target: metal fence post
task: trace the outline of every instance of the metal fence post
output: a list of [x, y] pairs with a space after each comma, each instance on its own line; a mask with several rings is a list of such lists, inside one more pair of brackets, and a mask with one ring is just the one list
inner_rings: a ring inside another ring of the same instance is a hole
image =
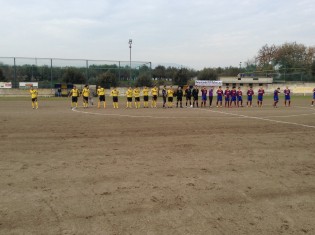
[[18, 87], [16, 85], [16, 59], [14, 56], [14, 82], [13, 87], [16, 87], [14, 88]]
[[86, 60], [86, 84], [88, 84], [88, 60]]
[[121, 79], [121, 75], [120, 66], [120, 62], [119, 60], [119, 65], [118, 69], [119, 75], [119, 82]]
[[51, 67], [51, 72], [50, 76], [51, 80], [51, 89], [53, 89], [53, 82], [52, 78], [53, 76], [52, 63], [52, 59], [50, 59], [51, 65], [50, 63]]

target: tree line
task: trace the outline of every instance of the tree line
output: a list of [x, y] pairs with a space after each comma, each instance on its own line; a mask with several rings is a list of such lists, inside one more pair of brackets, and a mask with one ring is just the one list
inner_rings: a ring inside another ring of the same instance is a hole
[[159, 65], [152, 69], [145, 65], [140, 66], [136, 68], [132, 68], [130, 77], [130, 66], [119, 67], [115, 64], [91, 65], [87, 68], [83, 67], [56, 67], [50, 68], [49, 66], [21, 65], [15, 67], [15, 72], [13, 66], [6, 65], [0, 63], [0, 81], [12, 81], [12, 74], [15, 74], [16, 82], [27, 81], [38, 81], [49, 84], [54, 83], [97, 84], [108, 88], [115, 86], [128, 86], [132, 85], [139, 86], [148, 86], [170, 84], [182, 85], [193, 84], [193, 79], [204, 80], [217, 80], [219, 76], [236, 76], [241, 73], [251, 76], [257, 76], [260, 74], [270, 74], [280, 80], [300, 80], [303, 74], [303, 80], [310, 81], [315, 81], [315, 47], [308, 47], [304, 45], [295, 42], [291, 43], [285, 43], [281, 45], [265, 45], [261, 47], [253, 58], [246, 61], [244, 68], [232, 66], [228, 67], [206, 68], [199, 70], [192, 69], [184, 67], [179, 68], [177, 67]]

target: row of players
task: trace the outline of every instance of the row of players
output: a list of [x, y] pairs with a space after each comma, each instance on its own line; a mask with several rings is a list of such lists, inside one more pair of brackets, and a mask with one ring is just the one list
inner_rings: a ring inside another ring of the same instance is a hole
[[[162, 90], [163, 104], [163, 108], [169, 108], [173, 107], [173, 100], [174, 96], [177, 97], [176, 107], [183, 107], [182, 101], [184, 96], [186, 99], [186, 106], [197, 107], [199, 106], [198, 100], [199, 98], [199, 89], [196, 85], [194, 88], [189, 87], [183, 91], [180, 86], [176, 91], [171, 86], [167, 89], [165, 85]], [[222, 107], [223, 97], [225, 102], [225, 107], [243, 107], [243, 93], [240, 87], [236, 90], [235, 86], [230, 90], [228, 86], [223, 91], [221, 85], [216, 91], [217, 96], [216, 107]], [[143, 88], [142, 92], [144, 103], [144, 108], [149, 108], [149, 92], [152, 96], [152, 100], [151, 107], [156, 108], [157, 106], [158, 89], [155, 85], [150, 91], [148, 87]], [[140, 89], [137, 87], [133, 89], [130, 86], [126, 92], [127, 101], [126, 108], [132, 108], [132, 99], [135, 98], [135, 107], [140, 109]], [[209, 92], [204, 86], [201, 90], [201, 107], [206, 107], [207, 99], [209, 99], [209, 107], [212, 107], [214, 92], [214, 87], [210, 87]], [[106, 106], [105, 97], [105, 89], [99, 86], [97, 90], [97, 94], [99, 98], [98, 103], [98, 107], [99, 109], [102, 101], [105, 109]], [[87, 84], [82, 91], [83, 103], [84, 108], [88, 107], [88, 103], [90, 92]], [[77, 101], [80, 94], [75, 86], [71, 91], [69, 95], [72, 96], [72, 107], [77, 107]], [[283, 92], [285, 96], [284, 106], [291, 106], [291, 91], [287, 86]], [[247, 106], [252, 108], [252, 104], [254, 93], [252, 86], [246, 91], [247, 99]], [[115, 88], [111, 90], [111, 95], [113, 99], [113, 107], [118, 109], [118, 101], [119, 91]], [[263, 101], [263, 97], [265, 93], [263, 87], [260, 87], [258, 91], [257, 104], [258, 107], [262, 107]], [[277, 107], [279, 99], [280, 88], [277, 88], [274, 92], [274, 107]], [[313, 96], [312, 105], [314, 104], [315, 96], [315, 87], [313, 90]]]
[[[199, 89], [196, 85], [194, 88], [188, 87], [184, 92], [180, 87], [175, 91], [171, 86], [167, 89], [165, 85], [162, 91], [163, 101], [163, 108], [169, 107], [169, 108], [173, 107], [173, 99], [175, 95], [177, 99], [176, 107], [183, 107], [182, 101], [184, 96], [186, 99], [186, 106], [194, 107], [198, 107]], [[228, 86], [223, 92], [221, 85], [216, 91], [217, 96], [216, 107], [222, 107], [223, 97], [225, 102], [225, 107], [243, 107], [243, 93], [240, 87], [237, 89], [234, 87], [230, 90]], [[78, 107], [78, 99], [82, 93], [83, 101], [83, 107], [87, 108], [89, 103], [90, 93], [88, 85], [85, 85], [81, 93], [75, 85], [68, 95], [72, 97], [71, 108]], [[144, 103], [144, 108], [149, 108], [149, 92], [152, 96], [152, 100], [151, 107], [156, 109], [157, 105], [158, 89], [155, 85], [151, 90], [147, 87], [143, 88], [142, 92]], [[140, 90], [137, 86], [134, 90], [130, 86], [126, 92], [127, 101], [126, 108], [132, 108], [132, 99], [135, 98], [135, 107], [140, 109]], [[207, 97], [209, 98], [209, 107], [212, 107], [214, 91], [214, 87], [210, 87], [209, 92], [204, 86], [201, 90], [201, 107], [206, 107]], [[103, 101], [103, 107], [106, 108], [105, 95], [105, 89], [98, 85], [97, 94], [99, 99], [98, 102], [98, 107], [99, 109], [101, 104]], [[38, 108], [37, 95], [38, 97], [38, 91], [31, 86], [30, 92], [32, 100], [32, 108]], [[118, 109], [118, 101], [119, 91], [115, 88], [111, 90], [111, 94], [113, 101], [113, 107]], [[285, 96], [284, 106], [291, 105], [291, 90], [287, 87], [283, 92]], [[252, 87], [247, 90], [247, 107], [252, 107], [252, 102], [254, 94]], [[265, 93], [264, 89], [261, 86], [258, 93], [257, 103], [258, 107], [262, 107], [263, 97]], [[274, 91], [274, 102], [273, 106], [276, 107], [279, 100], [280, 87]], [[313, 92], [312, 106], [314, 105], [315, 99], [315, 89], [314, 87]]]

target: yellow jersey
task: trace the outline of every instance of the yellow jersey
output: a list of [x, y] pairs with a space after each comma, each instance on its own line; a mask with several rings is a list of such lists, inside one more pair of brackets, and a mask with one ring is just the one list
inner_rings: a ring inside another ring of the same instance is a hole
[[88, 88], [84, 88], [83, 87], [82, 94], [84, 97], [89, 97], [90, 94], [90, 90]]
[[111, 91], [111, 96], [116, 97], [118, 96], [119, 92], [119, 91], [115, 89]]
[[33, 89], [30, 90], [31, 97], [32, 99], [37, 98], [38, 94], [37, 90]]
[[149, 94], [149, 89], [148, 88], [144, 88], [142, 92], [143, 94], [143, 96], [148, 96]]
[[140, 98], [140, 89], [137, 89], [137, 88], [133, 90], [133, 92], [134, 96], [138, 98], [139, 96]]
[[79, 90], [77, 89], [72, 89], [70, 92], [72, 97], [79, 97]]
[[157, 96], [158, 94], [158, 89], [155, 87], [151, 89], [151, 93], [153, 96]]
[[105, 94], [105, 89], [104, 88], [101, 88], [97, 89], [97, 94], [100, 96], [104, 96]]
[[168, 90], [167, 91], [167, 96], [169, 97], [173, 97], [174, 93], [174, 90], [170, 89]]
[[129, 98], [131, 98], [133, 95], [133, 91], [130, 89], [129, 88], [126, 92], [126, 96]]

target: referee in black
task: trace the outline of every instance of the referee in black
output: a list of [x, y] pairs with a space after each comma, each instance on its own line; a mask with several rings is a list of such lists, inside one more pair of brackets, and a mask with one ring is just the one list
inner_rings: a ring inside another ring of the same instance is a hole
[[182, 103], [183, 92], [181, 87], [178, 87], [176, 94], [177, 98], [176, 108], [177, 107], [178, 109], [178, 103], [180, 103], [180, 108], [183, 108]]
[[195, 86], [192, 92], [193, 100], [193, 106], [194, 108], [196, 105], [197, 109], [199, 105], [198, 104], [198, 100], [199, 90], [197, 86]]

